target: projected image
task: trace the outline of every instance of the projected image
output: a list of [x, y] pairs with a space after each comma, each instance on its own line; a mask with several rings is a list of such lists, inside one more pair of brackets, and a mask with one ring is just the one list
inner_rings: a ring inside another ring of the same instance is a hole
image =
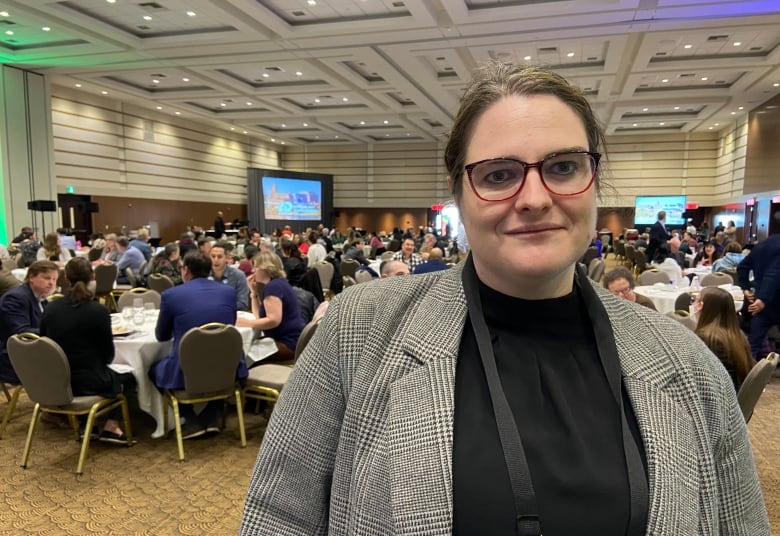
[[264, 204], [265, 218], [275, 220], [322, 220], [322, 187], [319, 181], [263, 176], [262, 181], [262, 187]]
[[685, 218], [682, 216], [686, 209], [686, 196], [636, 196], [635, 215], [635, 225], [653, 225], [657, 220], [657, 215], [659, 211], [665, 211], [667, 215], [666, 218], [666, 225], [682, 225], [686, 223]]

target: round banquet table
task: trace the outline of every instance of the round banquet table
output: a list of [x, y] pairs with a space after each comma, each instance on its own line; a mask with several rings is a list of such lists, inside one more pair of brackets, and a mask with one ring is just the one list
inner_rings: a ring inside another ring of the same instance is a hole
[[[659, 313], [666, 314], [675, 310], [675, 302], [678, 296], [685, 292], [697, 292], [689, 287], [676, 287], [664, 284], [659, 284], [648, 286], [637, 286], [633, 291], [652, 300]], [[730, 293], [734, 299], [736, 312], [742, 309], [743, 302], [743, 293], [739, 286], [729, 284], [719, 286]]]

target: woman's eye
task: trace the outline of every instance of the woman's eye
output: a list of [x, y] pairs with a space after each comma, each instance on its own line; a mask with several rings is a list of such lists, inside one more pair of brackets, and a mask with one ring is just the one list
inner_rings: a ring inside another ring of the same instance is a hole
[[576, 174], [578, 167], [576, 163], [572, 161], [560, 161], [558, 162], [554, 162], [550, 164], [546, 171], [552, 174], [564, 176]]
[[514, 167], [498, 166], [493, 165], [482, 171], [480, 182], [487, 186], [494, 185], [502, 185], [516, 180], [518, 176], [518, 171]]

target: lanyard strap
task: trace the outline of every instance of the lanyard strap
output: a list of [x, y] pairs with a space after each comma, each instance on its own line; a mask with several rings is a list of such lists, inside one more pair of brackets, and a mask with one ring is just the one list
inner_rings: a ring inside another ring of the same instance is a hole
[[[535, 494], [527, 461], [518, 428], [501, 383], [497, 368], [491, 337], [484, 316], [473, 258], [469, 255], [462, 273], [462, 278], [471, 326], [474, 332], [487, 383], [500, 440], [514, 498], [517, 532], [517, 536], [541, 536], [541, 526]], [[630, 494], [630, 509], [627, 536], [640, 536], [644, 534], [647, 520], [647, 479], [639, 450], [628, 426], [622, 395], [619, 359], [609, 319], [594, 290], [590, 287], [584, 274], [580, 269], [574, 278], [582, 293], [593, 327], [599, 358], [616, 402], [620, 406], [622, 434]]]

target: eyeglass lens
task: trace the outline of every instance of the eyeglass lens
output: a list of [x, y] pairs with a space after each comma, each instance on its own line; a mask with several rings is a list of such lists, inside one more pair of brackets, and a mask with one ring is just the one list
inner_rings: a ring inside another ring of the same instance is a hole
[[582, 192], [588, 187], [594, 175], [596, 167], [595, 159], [589, 153], [573, 152], [553, 155], [536, 164], [529, 164], [511, 159], [495, 159], [482, 162], [473, 167], [470, 177], [477, 194], [486, 200], [499, 200], [514, 196], [521, 186], [529, 167], [537, 167], [546, 186], [551, 192], [561, 195], [570, 195]]

